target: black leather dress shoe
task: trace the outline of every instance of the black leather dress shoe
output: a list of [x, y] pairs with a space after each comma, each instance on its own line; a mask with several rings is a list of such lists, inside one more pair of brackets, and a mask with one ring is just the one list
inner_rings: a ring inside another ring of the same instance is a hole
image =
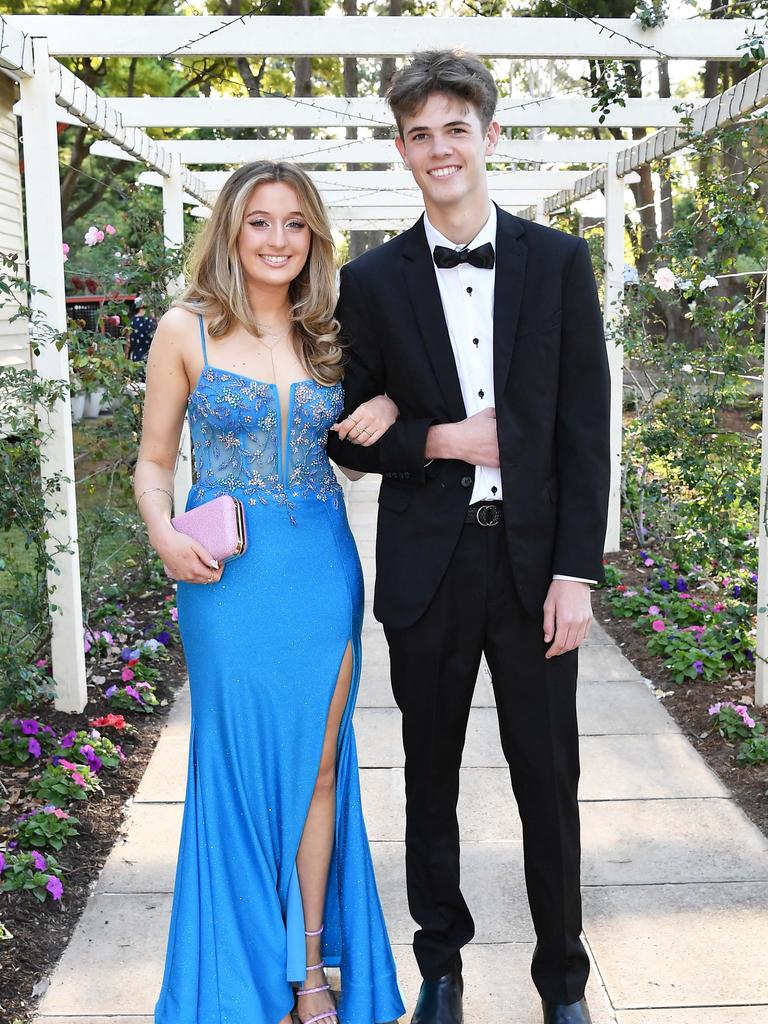
[[425, 979], [422, 983], [411, 1024], [462, 1024], [463, 1020], [462, 1000], [463, 982], [461, 972], [455, 971], [435, 980]]
[[586, 1002], [583, 998], [580, 1002], [568, 1004], [557, 1004], [543, 1001], [544, 1017], [544, 1024], [591, 1024], [591, 1019]]

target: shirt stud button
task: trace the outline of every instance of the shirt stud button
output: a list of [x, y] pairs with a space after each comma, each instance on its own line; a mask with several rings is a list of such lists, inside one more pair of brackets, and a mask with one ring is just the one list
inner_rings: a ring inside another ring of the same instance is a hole
[[475, 346], [479, 346], [479, 338], [474, 338], [473, 337], [472, 342]]
[[471, 286], [470, 286], [466, 288], [466, 290], [467, 294], [472, 295], [473, 290]]
[[484, 396], [484, 392], [482, 389], [478, 392], [478, 396], [482, 399]]

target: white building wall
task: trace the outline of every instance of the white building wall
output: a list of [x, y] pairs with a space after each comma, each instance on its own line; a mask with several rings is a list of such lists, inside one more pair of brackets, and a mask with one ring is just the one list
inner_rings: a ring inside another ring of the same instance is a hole
[[[0, 75], [0, 252], [5, 254], [12, 253], [18, 257], [18, 276], [26, 277], [22, 196], [16, 116], [12, 112], [16, 87], [15, 83], [4, 75]], [[14, 311], [10, 306], [0, 307], [0, 366], [11, 366], [31, 368], [31, 355], [26, 321], [20, 319], [11, 323], [10, 319]], [[5, 269], [0, 265], [0, 274]]]

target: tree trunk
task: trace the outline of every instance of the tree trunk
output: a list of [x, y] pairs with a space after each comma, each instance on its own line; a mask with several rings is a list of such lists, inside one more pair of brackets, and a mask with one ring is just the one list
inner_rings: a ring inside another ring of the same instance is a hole
[[[295, 97], [307, 97], [312, 95], [312, 57], [294, 57], [294, 77], [295, 81], [294, 92]], [[310, 5], [309, 0], [293, 0], [293, 16], [310, 16]], [[295, 139], [311, 139], [311, 127], [295, 127], [294, 132]]]
[[[672, 200], [672, 194], [671, 179], [668, 172], [668, 161], [662, 161], [660, 175], [660, 208], [661, 236], [668, 234], [674, 228], [674, 212]], [[659, 98], [671, 98], [671, 93], [668, 61], [663, 60], [658, 63]]]

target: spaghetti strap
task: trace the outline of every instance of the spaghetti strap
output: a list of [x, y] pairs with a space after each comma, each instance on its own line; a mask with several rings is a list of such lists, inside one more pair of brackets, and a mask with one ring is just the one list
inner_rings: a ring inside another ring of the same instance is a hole
[[205, 327], [202, 315], [198, 314], [200, 334], [202, 349], [204, 360], [204, 366], [208, 367], [206, 344], [205, 337]]

